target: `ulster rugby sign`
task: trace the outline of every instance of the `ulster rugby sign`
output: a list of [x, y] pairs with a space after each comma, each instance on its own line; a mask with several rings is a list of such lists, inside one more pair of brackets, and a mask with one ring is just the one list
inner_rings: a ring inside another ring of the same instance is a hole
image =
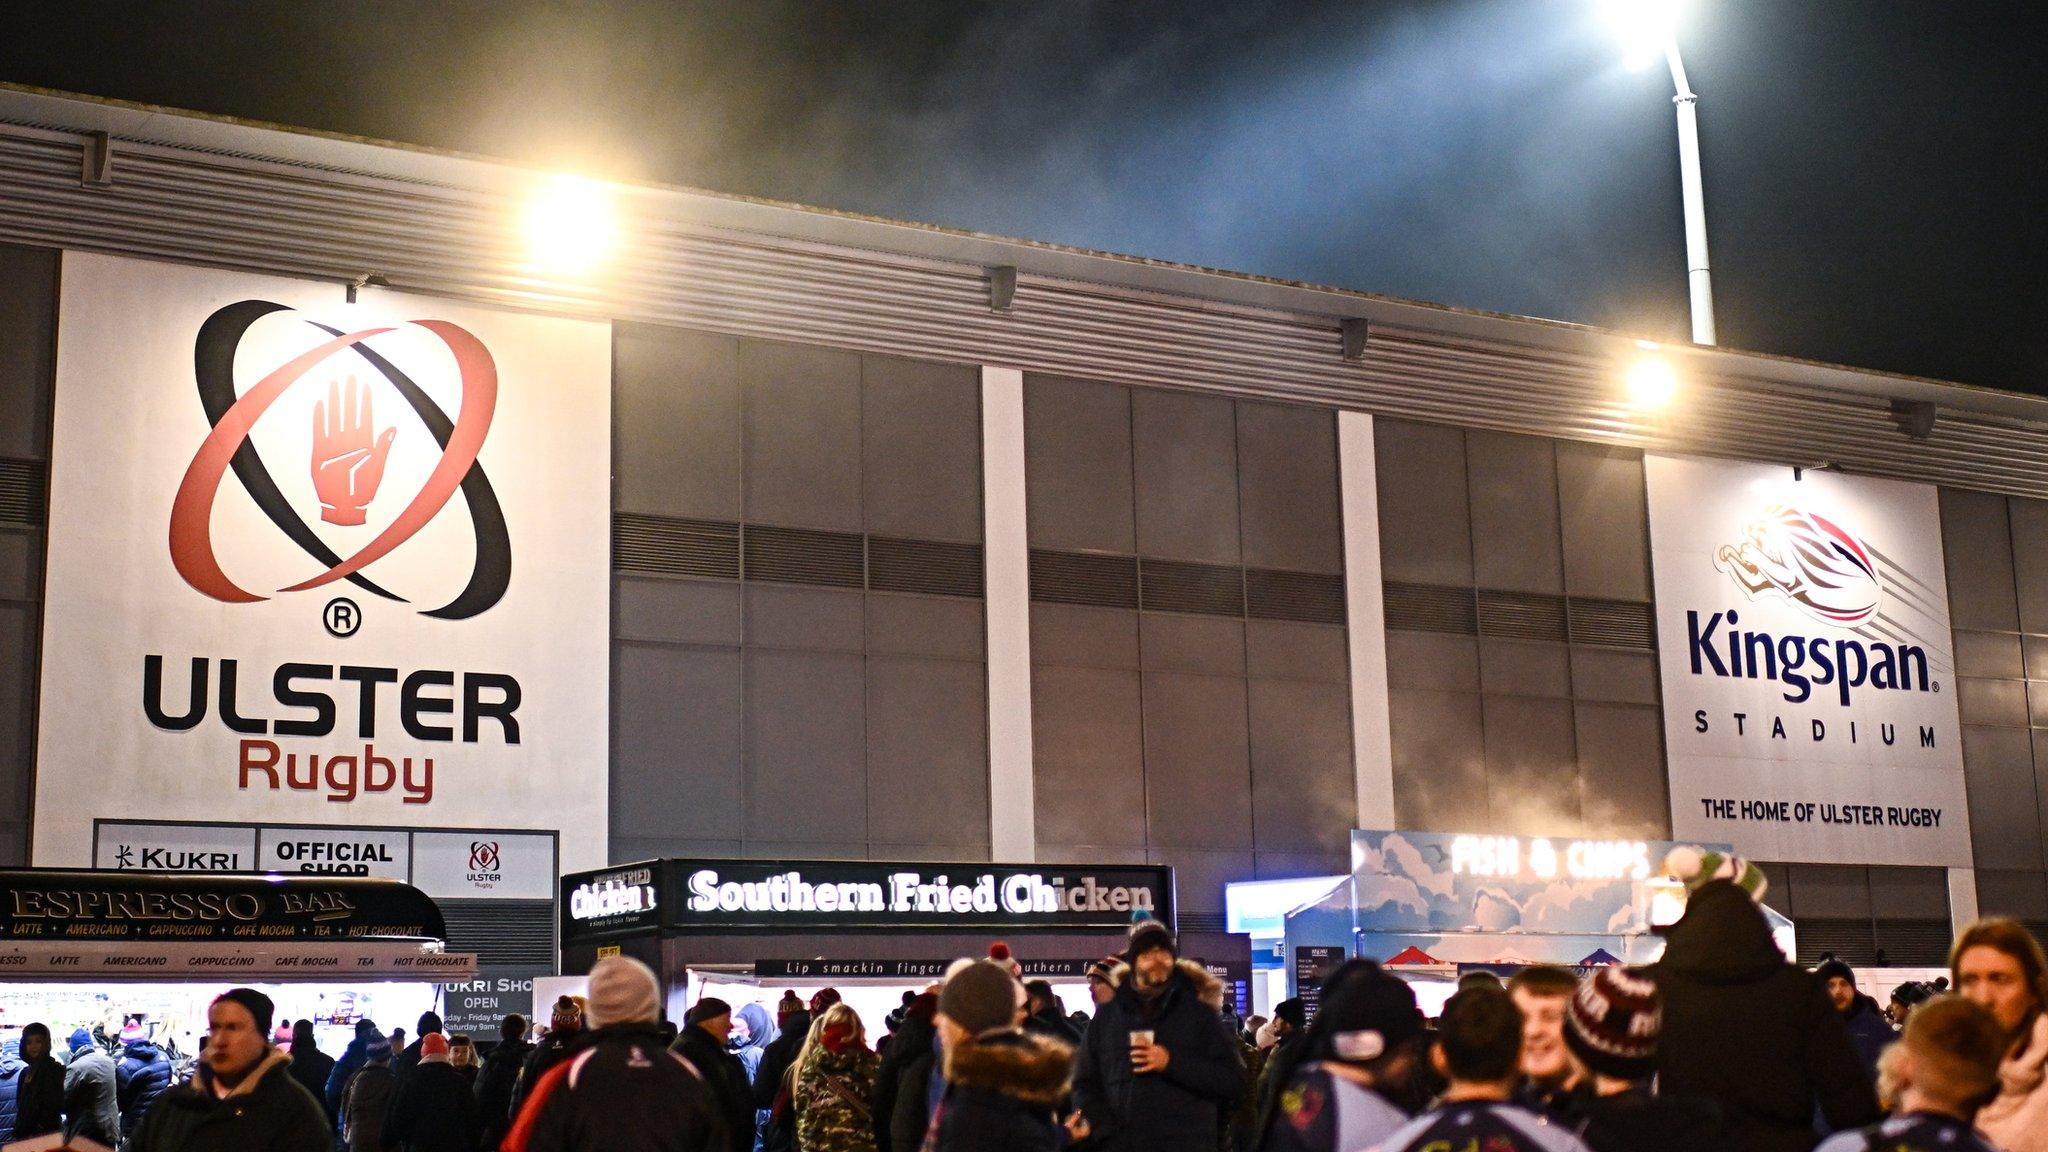
[[1936, 491], [1926, 486], [1777, 467], [1653, 456], [1646, 459], [1674, 836], [1732, 843], [1746, 855], [1769, 860], [1969, 866], [1971, 856]]
[[560, 828], [565, 865], [602, 861], [606, 787], [609, 446], [609, 331], [603, 324], [515, 315], [383, 292], [348, 305], [340, 287], [66, 253], [61, 298], [34, 850], [39, 863], [85, 864], [94, 817], [355, 825], [534, 825]]

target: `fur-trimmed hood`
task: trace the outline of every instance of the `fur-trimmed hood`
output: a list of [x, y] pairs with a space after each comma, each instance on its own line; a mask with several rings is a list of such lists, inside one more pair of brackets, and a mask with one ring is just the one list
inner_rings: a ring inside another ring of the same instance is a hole
[[1074, 1048], [1047, 1036], [1017, 1031], [1009, 1031], [985, 1036], [954, 1048], [946, 1057], [946, 1078], [955, 1087], [988, 1091], [1034, 1106], [1052, 1108], [1069, 1094], [1074, 1068]]
[[[1222, 981], [1197, 962], [1186, 959], [1177, 959], [1175, 964], [1177, 973], [1185, 977], [1200, 1001], [1213, 1010], [1221, 1012], [1224, 1002], [1225, 987]], [[1112, 988], [1121, 990], [1132, 971], [1127, 962], [1120, 961], [1110, 970], [1109, 979]]]

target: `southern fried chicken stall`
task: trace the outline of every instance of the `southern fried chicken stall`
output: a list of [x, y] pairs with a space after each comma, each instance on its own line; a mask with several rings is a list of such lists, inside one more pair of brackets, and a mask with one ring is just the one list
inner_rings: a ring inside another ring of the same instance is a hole
[[[806, 1001], [828, 987], [856, 1009], [872, 1033], [904, 998], [937, 982], [954, 959], [994, 955], [1014, 961], [1025, 980], [1047, 980], [1065, 1011], [1092, 1012], [1087, 982], [1088, 968], [1124, 950], [1132, 922], [1150, 917], [1178, 931], [1173, 868], [1154, 865], [1103, 866], [920, 862], [662, 859], [567, 875], [560, 889], [562, 965], [566, 980], [536, 982], [536, 1002], [577, 990], [581, 977], [604, 955], [627, 954], [648, 963], [662, 980], [670, 1018], [681, 1021], [689, 1004], [709, 994], [740, 1008], [759, 1003], [770, 1020], [786, 991]], [[1240, 1011], [1249, 986], [1250, 953], [1243, 937], [1196, 929], [1179, 933], [1181, 956], [1204, 967], [1223, 986], [1225, 1007]], [[546, 1019], [548, 1003], [536, 1003], [536, 1014]]]
[[100, 1043], [139, 1036], [177, 1057], [195, 1054], [206, 1030], [206, 1006], [233, 985], [259, 988], [275, 1001], [280, 1023], [310, 1018], [323, 1049], [340, 1052], [360, 1019], [375, 1019], [384, 1027], [405, 1026], [440, 1003], [443, 985], [475, 978], [475, 955], [445, 951], [446, 925], [434, 900], [404, 882], [354, 877], [194, 874], [34, 869], [0, 871], [0, 1034], [11, 1037], [32, 1020], [49, 1025], [60, 1044], [79, 1031]]

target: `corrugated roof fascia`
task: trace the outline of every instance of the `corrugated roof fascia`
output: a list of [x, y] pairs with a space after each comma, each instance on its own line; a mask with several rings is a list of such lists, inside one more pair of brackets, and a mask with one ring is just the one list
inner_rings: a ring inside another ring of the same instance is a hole
[[[1457, 337], [1582, 354], [1603, 354], [1632, 334], [1565, 322], [1488, 312], [1254, 275], [667, 185], [617, 181], [615, 186], [661, 202], [663, 214], [710, 226], [955, 263], [1014, 266], [1034, 275], [1235, 306], [1373, 322]], [[250, 163], [287, 170], [304, 167], [376, 181], [391, 180], [451, 189], [498, 188], [546, 171], [536, 166], [404, 144], [0, 83], [0, 120], [74, 133], [102, 131], [113, 137], [243, 157]], [[1945, 381], [1735, 349], [1659, 344], [1716, 374], [1875, 397], [1933, 401], [1941, 406], [2032, 422], [2048, 422], [2048, 399]]]

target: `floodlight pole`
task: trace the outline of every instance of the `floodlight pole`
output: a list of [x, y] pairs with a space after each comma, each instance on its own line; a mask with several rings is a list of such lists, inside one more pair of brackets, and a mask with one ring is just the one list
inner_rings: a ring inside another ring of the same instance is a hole
[[1713, 346], [1716, 342], [1696, 114], [1697, 94], [1691, 90], [1680, 55], [1675, 33], [1666, 39], [1665, 56], [1673, 79], [1679, 143], [1693, 343]]

